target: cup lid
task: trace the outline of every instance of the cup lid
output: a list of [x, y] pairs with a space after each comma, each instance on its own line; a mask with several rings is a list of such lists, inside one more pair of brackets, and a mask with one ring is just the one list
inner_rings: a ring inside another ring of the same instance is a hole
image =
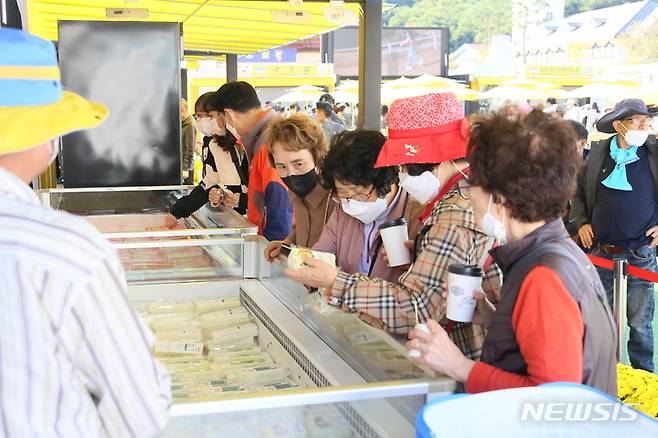
[[449, 266], [448, 271], [453, 274], [469, 276], [478, 277], [484, 277], [483, 269], [476, 265], [453, 264]]
[[385, 229], [387, 228], [399, 226], [403, 225], [407, 225], [407, 222], [404, 217], [400, 217], [385, 223], [379, 226], [379, 230]]

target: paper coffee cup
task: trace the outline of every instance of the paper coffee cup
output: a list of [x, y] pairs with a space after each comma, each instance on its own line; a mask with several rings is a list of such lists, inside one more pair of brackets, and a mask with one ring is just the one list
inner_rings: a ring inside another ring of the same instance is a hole
[[449, 266], [448, 285], [447, 312], [446, 316], [450, 320], [458, 322], [472, 322], [476, 305], [476, 301], [473, 297], [473, 292], [481, 287], [482, 281], [484, 275], [482, 269], [478, 266], [472, 266], [457, 264]]
[[389, 222], [382, 224], [379, 228], [380, 235], [383, 241], [383, 244], [386, 250], [389, 266], [394, 267], [409, 264], [411, 263], [411, 254], [405, 243], [408, 239], [408, 229], [406, 220], [401, 217]]

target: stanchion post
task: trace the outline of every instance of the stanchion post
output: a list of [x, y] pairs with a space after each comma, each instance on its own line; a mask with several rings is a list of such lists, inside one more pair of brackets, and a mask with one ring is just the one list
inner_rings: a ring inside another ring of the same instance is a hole
[[613, 313], [617, 327], [617, 360], [620, 364], [626, 359], [626, 339], [625, 334], [627, 323], [627, 293], [628, 271], [628, 263], [626, 259], [614, 259], [614, 304]]

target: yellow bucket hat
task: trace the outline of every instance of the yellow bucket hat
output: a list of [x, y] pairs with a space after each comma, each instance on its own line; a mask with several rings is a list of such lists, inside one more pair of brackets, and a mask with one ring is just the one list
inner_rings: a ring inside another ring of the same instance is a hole
[[25, 32], [13, 29], [3, 28], [0, 31], [0, 127], [0, 155], [19, 152], [30, 149], [54, 138], [77, 131], [96, 127], [108, 116], [107, 106], [91, 102], [72, 92], [63, 91], [60, 76], [55, 49], [52, 43]]

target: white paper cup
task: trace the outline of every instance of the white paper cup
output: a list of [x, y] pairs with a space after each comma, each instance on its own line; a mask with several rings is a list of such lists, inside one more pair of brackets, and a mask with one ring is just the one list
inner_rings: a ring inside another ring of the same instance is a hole
[[476, 305], [476, 301], [473, 297], [473, 292], [481, 287], [483, 276], [483, 270], [479, 267], [456, 264], [449, 267], [448, 284], [447, 312], [446, 316], [450, 320], [458, 322], [472, 322]]
[[406, 220], [403, 218], [399, 218], [381, 225], [379, 231], [385, 248], [389, 266], [394, 267], [405, 265], [411, 263], [411, 254], [409, 249], [404, 245], [408, 239], [408, 229]]

